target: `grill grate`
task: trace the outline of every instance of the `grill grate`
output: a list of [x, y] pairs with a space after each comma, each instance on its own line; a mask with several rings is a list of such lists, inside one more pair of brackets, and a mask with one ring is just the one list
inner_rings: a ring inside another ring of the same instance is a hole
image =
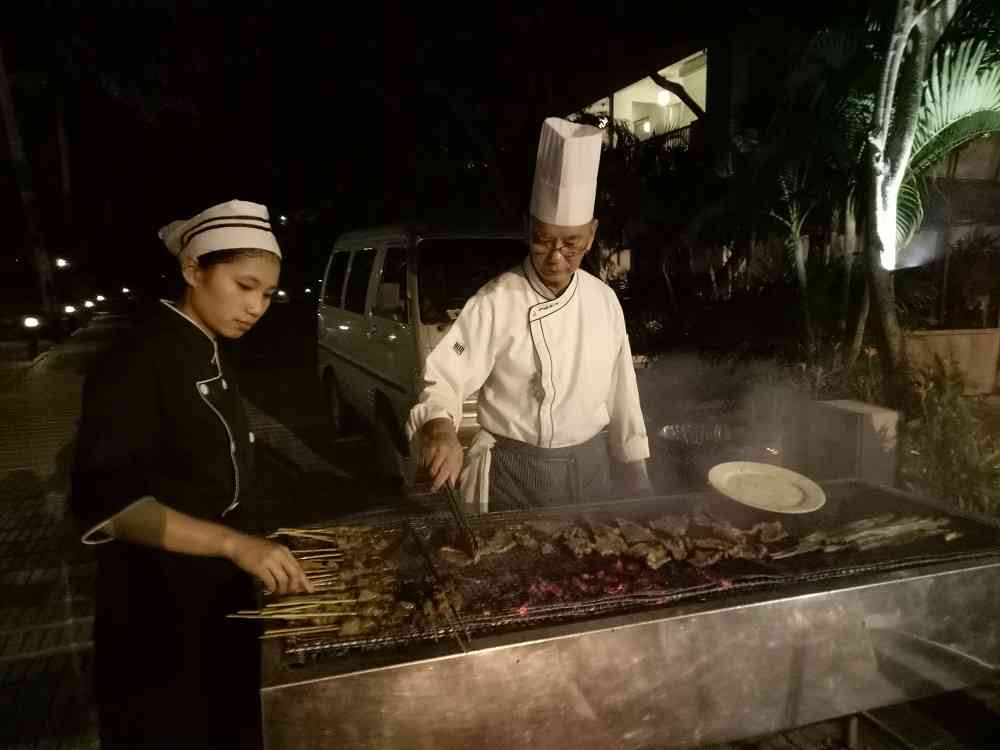
[[[961, 538], [949, 543], [940, 538], [922, 540], [902, 546], [857, 552], [813, 553], [787, 559], [759, 561], [725, 560], [701, 570], [685, 562], [671, 562], [655, 572], [636, 562], [634, 571], [623, 567], [618, 558], [604, 559], [592, 554], [579, 561], [560, 546], [549, 556], [519, 545], [500, 555], [484, 555], [476, 565], [462, 566], [443, 561], [435, 552], [453, 531], [453, 522], [447, 516], [380, 521], [386, 529], [408, 529], [411, 538], [399, 547], [399, 575], [413, 587], [426, 587], [429, 582], [448, 582], [466, 603], [459, 616], [460, 639], [549, 624], [572, 622], [651, 609], [697, 598], [728, 596], [740, 592], [889, 571], [1000, 554], [1000, 530], [990, 522], [920, 502], [902, 493], [853, 482], [827, 484], [827, 504], [817, 512], [800, 516], [782, 515], [780, 519], [792, 538], [890, 512], [898, 516], [951, 516], [950, 529], [961, 532]], [[533, 520], [558, 520], [582, 525], [588, 522], [613, 524], [617, 518], [644, 522], [668, 514], [688, 513], [697, 508], [744, 529], [776, 515], [741, 506], [713, 493], [572, 508], [510, 512], [470, 519], [484, 545], [497, 530]], [[322, 637], [288, 639], [284, 653], [294, 661], [354, 651], [367, 652], [456, 638], [455, 626], [438, 625], [394, 632], [385, 632], [349, 639]], [[620, 592], [591, 595], [575, 591], [573, 599], [547, 601], [545, 583], [560, 586], [586, 575], [596, 582], [603, 577], [625, 587]]]

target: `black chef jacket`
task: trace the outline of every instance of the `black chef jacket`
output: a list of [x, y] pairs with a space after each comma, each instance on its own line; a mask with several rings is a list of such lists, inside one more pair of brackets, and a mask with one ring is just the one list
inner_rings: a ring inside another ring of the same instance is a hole
[[95, 660], [102, 747], [255, 748], [259, 735], [259, 654], [254, 626], [224, 616], [255, 604], [252, 580], [227, 560], [181, 555], [110, 539], [99, 530], [106, 521], [142, 497], [150, 496], [174, 509], [204, 519], [238, 527], [239, 505], [253, 484], [253, 442], [233, 372], [213, 339], [166, 301], [151, 319], [93, 364], [86, 378], [71, 488], [71, 506], [86, 542], [99, 542], [95, 624]]

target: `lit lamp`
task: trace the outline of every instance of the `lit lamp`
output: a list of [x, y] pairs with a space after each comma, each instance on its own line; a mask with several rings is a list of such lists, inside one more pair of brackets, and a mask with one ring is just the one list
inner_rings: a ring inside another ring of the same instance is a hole
[[642, 127], [643, 132], [647, 134], [651, 133], [652, 129], [652, 124], [648, 121], [643, 122]]
[[311, 288], [306, 288], [305, 291], [306, 294], [311, 294], [312, 292]]
[[96, 297], [97, 302], [103, 302], [105, 301], [105, 297], [104, 296], [99, 294]]
[[55, 264], [57, 268], [66, 268], [69, 266], [69, 262], [63, 258], [55, 258]]
[[38, 329], [40, 328], [41, 322], [38, 317], [30, 316], [26, 316], [22, 321], [27, 333], [27, 348], [28, 358], [34, 360], [38, 355], [39, 333]]
[[669, 105], [671, 101], [671, 94], [669, 91], [661, 89], [657, 95], [657, 102], [661, 107], [665, 107]]
[[92, 309], [94, 307], [94, 303], [90, 300], [86, 300], [84, 303], [84, 307], [88, 309]]
[[64, 313], [68, 315], [72, 315], [76, 312], [76, 308], [74, 306], [70, 305], [66, 305], [64, 308]]
[[122, 289], [122, 293], [127, 295], [128, 294], [130, 293], [130, 289], [127, 287], [123, 287]]

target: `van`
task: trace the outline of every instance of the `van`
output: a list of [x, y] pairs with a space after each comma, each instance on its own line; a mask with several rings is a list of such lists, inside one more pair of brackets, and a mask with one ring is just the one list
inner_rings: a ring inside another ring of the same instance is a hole
[[[378, 469], [390, 478], [411, 483], [416, 470], [405, 435], [406, 419], [422, 388], [425, 358], [446, 333], [468, 299], [489, 280], [521, 263], [528, 251], [524, 230], [471, 230], [388, 226], [345, 234], [338, 238], [327, 262], [318, 310], [318, 366], [328, 407], [335, 429], [342, 434], [352, 427], [367, 428], [373, 438]], [[475, 393], [465, 401], [459, 438], [466, 446], [478, 428]]]

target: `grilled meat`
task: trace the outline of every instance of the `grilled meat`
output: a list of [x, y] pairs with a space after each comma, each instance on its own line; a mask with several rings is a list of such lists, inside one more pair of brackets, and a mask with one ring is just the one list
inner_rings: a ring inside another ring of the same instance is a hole
[[628, 545], [625, 540], [620, 529], [603, 524], [596, 523], [592, 524], [594, 543], [594, 548], [601, 556], [608, 557], [616, 555], [620, 555], [628, 551]]
[[653, 520], [649, 522], [649, 526], [654, 530], [660, 532], [676, 537], [683, 537], [687, 533], [690, 523], [690, 517], [687, 515], [668, 515]]
[[642, 560], [651, 570], [658, 570], [672, 559], [671, 555], [663, 546], [656, 542], [649, 543], [645, 542], [640, 542], [629, 547], [627, 554], [632, 557]]
[[693, 565], [700, 568], [707, 567], [715, 564], [721, 560], [723, 556], [723, 551], [703, 548], [695, 550], [692, 554], [688, 556], [687, 560]]
[[618, 518], [616, 521], [625, 539], [630, 545], [641, 543], [655, 543], [657, 540], [655, 535], [646, 527], [632, 521], [626, 519]]
[[750, 531], [750, 535], [757, 535], [763, 544], [769, 544], [787, 538], [788, 534], [779, 520], [769, 522], [761, 522], [754, 525]]
[[594, 544], [589, 533], [579, 526], [571, 526], [562, 534], [562, 540], [569, 550], [577, 559], [581, 559], [595, 550]]

